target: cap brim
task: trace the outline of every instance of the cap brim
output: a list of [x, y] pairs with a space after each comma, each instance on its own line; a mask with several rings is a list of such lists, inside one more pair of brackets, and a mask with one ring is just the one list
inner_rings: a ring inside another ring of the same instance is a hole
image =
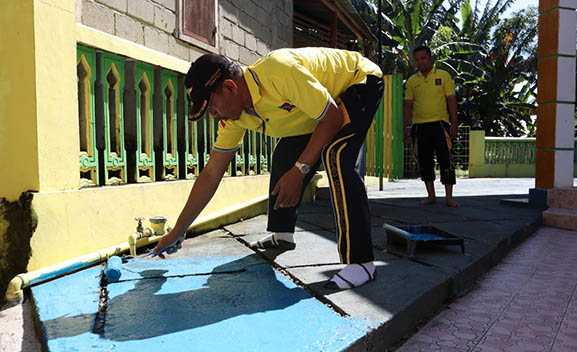
[[195, 121], [203, 117], [206, 111], [210, 94], [200, 95], [191, 97], [191, 101], [192, 105], [188, 111], [188, 117], [189, 121]]

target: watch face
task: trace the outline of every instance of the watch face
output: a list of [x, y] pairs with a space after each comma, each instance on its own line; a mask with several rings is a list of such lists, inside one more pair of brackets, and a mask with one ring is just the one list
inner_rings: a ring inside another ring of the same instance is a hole
[[310, 171], [310, 166], [306, 164], [302, 163], [301, 163], [297, 161], [295, 164], [296, 167], [298, 168], [300, 172], [304, 174], [308, 174]]

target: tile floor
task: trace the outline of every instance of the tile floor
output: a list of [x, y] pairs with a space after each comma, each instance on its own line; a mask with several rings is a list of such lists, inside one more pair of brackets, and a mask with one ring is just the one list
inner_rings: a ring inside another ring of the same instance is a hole
[[451, 304], [400, 347], [396, 352], [435, 351], [449, 352], [454, 351], [488, 352], [499, 351], [534, 351], [573, 352], [577, 351], [577, 232], [543, 227], [529, 239], [512, 252], [478, 282], [478, 287], [467, 295]]

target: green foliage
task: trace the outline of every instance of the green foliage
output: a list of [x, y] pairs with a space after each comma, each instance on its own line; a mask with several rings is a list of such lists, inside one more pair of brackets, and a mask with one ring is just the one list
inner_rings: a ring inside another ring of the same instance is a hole
[[[482, 8], [480, 0], [382, 0], [382, 5], [384, 73], [399, 72], [406, 79], [415, 72], [412, 52], [417, 46], [428, 45], [433, 51], [437, 67], [447, 70], [454, 77], [459, 103], [459, 118], [461, 123], [484, 128], [487, 134], [493, 136], [517, 136], [535, 131], [530, 115], [536, 110], [535, 97], [537, 65], [536, 54], [537, 10], [530, 7], [516, 13], [509, 19], [501, 18], [516, 0], [489, 0]], [[371, 27], [377, 34], [377, 0], [351, 0]]]
[[[468, 58], [470, 62], [478, 62], [477, 66], [485, 73], [477, 79], [461, 82], [459, 95], [460, 107], [460, 119], [462, 123], [480, 126], [491, 136], [519, 136], [527, 133], [534, 134], [535, 125], [530, 115], [536, 111], [535, 100], [537, 65], [536, 35], [537, 31], [537, 10], [530, 7], [516, 13], [509, 19], [498, 21], [490, 38], [479, 44], [489, 49], [483, 57]], [[480, 40], [488, 37], [483, 33], [469, 32], [465, 34]], [[485, 20], [481, 23], [492, 22]], [[485, 13], [493, 13], [486, 10]]]

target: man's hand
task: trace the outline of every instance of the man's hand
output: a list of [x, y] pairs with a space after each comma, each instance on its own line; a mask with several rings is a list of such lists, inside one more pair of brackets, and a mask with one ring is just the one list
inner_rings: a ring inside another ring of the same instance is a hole
[[184, 239], [185, 235], [174, 231], [175, 230], [171, 230], [170, 232], [164, 235], [163, 236], [159, 241], [156, 246], [152, 251], [152, 255], [154, 256], [158, 255], [162, 257], [163, 259], [162, 253], [168, 248], [174, 245], [175, 245], [178, 240]]
[[450, 136], [452, 139], [457, 137], [458, 135], [458, 125], [454, 123], [450, 125]]
[[274, 205], [274, 209], [290, 207], [297, 205], [300, 199], [300, 196], [302, 191], [304, 176], [296, 167], [292, 167], [289, 171], [284, 174], [279, 180], [272, 191], [272, 195], [278, 195]]

